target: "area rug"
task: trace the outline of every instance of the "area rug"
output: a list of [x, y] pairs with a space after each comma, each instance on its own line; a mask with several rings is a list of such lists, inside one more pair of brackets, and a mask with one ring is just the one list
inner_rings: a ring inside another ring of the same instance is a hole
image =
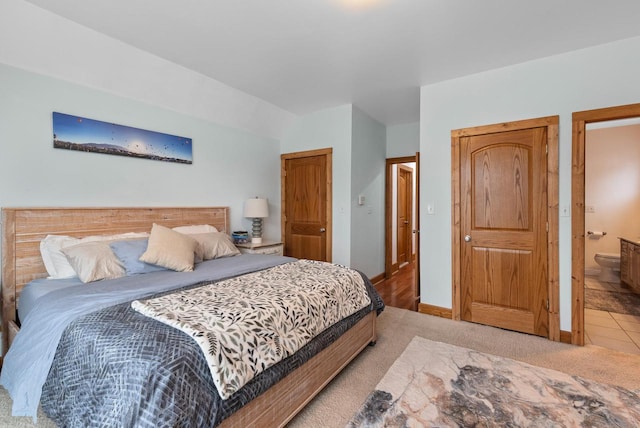
[[640, 422], [640, 399], [637, 394], [624, 388], [602, 384], [579, 377], [468, 349], [415, 337], [392, 366], [347, 426], [352, 427], [484, 427], [502, 426], [525, 427], [637, 427]]
[[635, 315], [640, 316], [640, 295], [630, 291], [626, 292], [605, 291], [597, 289], [585, 288], [585, 308], [624, 314]]

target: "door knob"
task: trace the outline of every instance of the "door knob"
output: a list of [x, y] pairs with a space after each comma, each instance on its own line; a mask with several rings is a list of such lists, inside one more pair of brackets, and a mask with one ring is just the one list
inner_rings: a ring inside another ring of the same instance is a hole
[[464, 237], [464, 241], [467, 242], [471, 242], [471, 236], [469, 235], [465, 235]]
[[327, 230], [324, 228], [320, 228], [319, 232], [320, 231], [322, 233], [323, 233]]
[[409, 221], [406, 221], [405, 219], [404, 224], [409, 224]]

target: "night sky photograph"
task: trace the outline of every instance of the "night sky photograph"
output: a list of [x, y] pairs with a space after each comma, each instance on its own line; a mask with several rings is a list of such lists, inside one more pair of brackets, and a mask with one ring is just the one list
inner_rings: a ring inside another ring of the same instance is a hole
[[66, 149], [151, 159], [165, 161], [192, 164], [192, 139], [115, 124], [100, 121], [61, 113], [53, 112], [53, 131], [54, 147]]

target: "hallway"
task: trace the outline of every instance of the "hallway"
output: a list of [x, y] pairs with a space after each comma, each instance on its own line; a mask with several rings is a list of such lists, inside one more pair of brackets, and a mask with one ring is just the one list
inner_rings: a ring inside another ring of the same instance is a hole
[[415, 262], [403, 267], [394, 275], [390, 279], [381, 281], [375, 285], [376, 290], [378, 291], [386, 305], [404, 309], [408, 309], [413, 311], [417, 311], [418, 300], [414, 290], [415, 272]]

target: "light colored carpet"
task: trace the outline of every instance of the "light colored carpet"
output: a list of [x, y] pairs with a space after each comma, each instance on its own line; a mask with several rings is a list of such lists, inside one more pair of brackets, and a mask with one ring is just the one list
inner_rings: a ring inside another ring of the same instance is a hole
[[627, 389], [593, 381], [580, 377], [498, 356], [426, 339], [416, 336], [392, 366], [349, 424], [349, 428], [405, 427], [496, 426], [523, 427], [636, 427], [640, 419], [640, 401], [637, 395]]
[[376, 346], [367, 348], [290, 423], [290, 427], [300, 428], [316, 426], [329, 427], [344, 427], [409, 343], [416, 336], [469, 348], [484, 352], [502, 356], [598, 381], [617, 385], [633, 390], [640, 388], [640, 356], [614, 351], [591, 345], [580, 347], [553, 342], [537, 337], [470, 323], [453, 321], [399, 309], [387, 307], [378, 319], [378, 341]]
[[[602, 382], [621, 386], [633, 390], [640, 389], [640, 356], [611, 351], [595, 346], [575, 347], [532, 336], [465, 322], [458, 322], [391, 307], [387, 307], [377, 320], [378, 341], [375, 346], [368, 347], [340, 374], [290, 423], [289, 427], [299, 428], [315, 426], [322, 427], [344, 427], [409, 343], [416, 336], [464, 347], [521, 361]], [[0, 427], [34, 427], [29, 418], [14, 418], [10, 416], [11, 401], [4, 389], [0, 387]], [[49, 428], [55, 426], [41, 412], [37, 427]]]

